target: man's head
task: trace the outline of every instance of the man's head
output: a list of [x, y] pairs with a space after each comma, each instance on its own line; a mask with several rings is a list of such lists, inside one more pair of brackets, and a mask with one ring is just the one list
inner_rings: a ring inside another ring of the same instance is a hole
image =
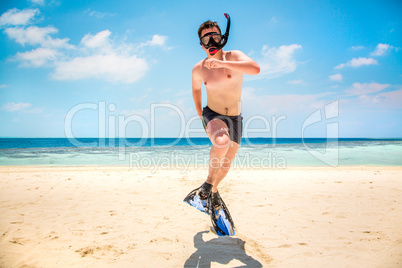
[[216, 54], [220, 48], [220, 46], [222, 43], [222, 37], [220, 28], [217, 23], [218, 22], [213, 22], [209, 20], [205, 22], [199, 27], [198, 34], [198, 35], [200, 39], [200, 44], [204, 47], [202, 48], [212, 56]]
[[225, 18], [226, 16], [227, 22], [226, 31], [224, 35], [221, 34], [221, 30], [217, 23], [218, 22], [213, 22], [209, 20], [205, 22], [200, 26], [198, 30], [198, 34], [202, 47], [209, 55], [213, 56], [226, 45], [228, 39], [230, 26], [230, 18], [229, 14], [225, 13]]
[[202, 31], [206, 29], [208, 29], [216, 27], [220, 34], [221, 34], [221, 31], [219, 26], [217, 22], [213, 22], [210, 20], [207, 21], [201, 24], [198, 30], [198, 35], [201, 40], [202, 35]]

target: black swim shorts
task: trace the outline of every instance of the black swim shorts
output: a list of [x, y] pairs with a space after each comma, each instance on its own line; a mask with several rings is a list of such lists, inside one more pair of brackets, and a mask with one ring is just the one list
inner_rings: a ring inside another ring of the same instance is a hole
[[242, 119], [243, 119], [241, 115], [234, 116], [230, 116], [222, 115], [213, 111], [207, 106], [203, 109], [202, 113], [204, 128], [205, 128], [209, 121], [213, 120], [214, 119], [219, 119], [223, 121], [228, 127], [228, 129], [229, 135], [231, 140], [239, 144], [240, 144], [242, 135]]

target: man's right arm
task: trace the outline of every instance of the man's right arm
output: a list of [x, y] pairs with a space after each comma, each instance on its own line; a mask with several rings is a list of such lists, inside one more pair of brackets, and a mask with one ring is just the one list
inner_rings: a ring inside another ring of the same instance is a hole
[[198, 64], [193, 68], [192, 75], [192, 92], [195, 106], [197, 113], [198, 114], [201, 119], [202, 117], [202, 92], [201, 90], [202, 80], [199, 74], [199, 68]]

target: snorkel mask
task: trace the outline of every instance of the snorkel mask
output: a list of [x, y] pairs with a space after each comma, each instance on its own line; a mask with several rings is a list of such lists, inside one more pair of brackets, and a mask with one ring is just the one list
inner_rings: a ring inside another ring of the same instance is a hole
[[228, 40], [229, 33], [230, 27], [230, 18], [229, 14], [225, 13], [224, 14], [227, 20], [227, 24], [225, 33], [226, 34], [222, 35], [219, 33], [215, 32], [211, 32], [206, 34], [200, 38], [200, 44], [204, 46], [207, 50], [208, 49], [211, 56], [215, 55], [217, 52], [225, 46]]

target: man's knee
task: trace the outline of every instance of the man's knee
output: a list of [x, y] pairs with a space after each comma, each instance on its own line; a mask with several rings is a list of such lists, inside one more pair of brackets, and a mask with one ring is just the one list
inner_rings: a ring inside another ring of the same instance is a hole
[[211, 141], [214, 146], [218, 148], [225, 148], [229, 147], [230, 143], [230, 139], [229, 135], [226, 131], [220, 130], [222, 131], [217, 132], [212, 135], [212, 137]]
[[218, 119], [213, 119], [208, 123], [207, 128], [207, 132], [213, 145], [218, 148], [227, 148], [230, 144], [230, 138], [228, 130], [226, 124], [222, 121]]

